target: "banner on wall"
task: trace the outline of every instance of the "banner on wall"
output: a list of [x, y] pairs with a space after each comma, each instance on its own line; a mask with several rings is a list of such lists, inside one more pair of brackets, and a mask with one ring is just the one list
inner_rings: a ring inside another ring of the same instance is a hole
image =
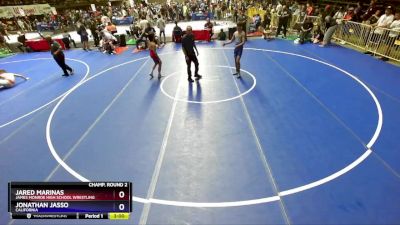
[[53, 13], [49, 4], [37, 4], [35, 5], [30, 5], [10, 6], [4, 6], [0, 7], [0, 18], [5, 18], [20, 17], [32, 15], [40, 15]]

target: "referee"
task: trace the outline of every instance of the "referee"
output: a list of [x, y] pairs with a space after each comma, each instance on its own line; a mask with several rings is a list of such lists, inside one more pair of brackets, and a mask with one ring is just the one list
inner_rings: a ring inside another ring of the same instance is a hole
[[191, 26], [187, 26], [186, 33], [183, 37], [182, 40], [182, 49], [185, 55], [185, 59], [187, 64], [188, 82], [194, 82], [194, 81], [191, 76], [191, 63], [193, 62], [195, 65], [195, 75], [196, 80], [198, 80], [202, 78], [202, 76], [198, 74], [199, 66], [198, 60], [194, 51], [195, 49], [197, 53], [197, 57], [199, 54], [196, 45], [195, 46], [194, 36], [192, 33], [192, 28]]
[[[50, 36], [48, 36], [45, 38], [50, 45], [51, 47], [51, 53], [54, 59], [59, 66], [60, 66], [64, 73], [62, 76], [66, 76], [73, 75], [73, 69], [66, 64], [65, 61], [65, 56], [59, 43], [53, 40], [52, 39]], [[70, 73], [67, 72], [69, 71]]]

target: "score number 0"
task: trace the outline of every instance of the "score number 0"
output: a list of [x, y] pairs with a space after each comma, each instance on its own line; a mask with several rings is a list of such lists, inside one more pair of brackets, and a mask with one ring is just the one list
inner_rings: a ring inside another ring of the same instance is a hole
[[[125, 192], [124, 191], [120, 191], [118, 195], [119, 197], [119, 198], [123, 199], [125, 196]], [[125, 209], [125, 205], [122, 203], [118, 205], [120, 206], [118, 207], [120, 211], [123, 211]]]

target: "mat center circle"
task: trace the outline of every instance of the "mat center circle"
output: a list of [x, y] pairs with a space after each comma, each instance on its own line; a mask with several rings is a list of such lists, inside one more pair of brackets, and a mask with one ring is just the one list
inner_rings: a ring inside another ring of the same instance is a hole
[[[241, 73], [242, 77], [237, 80], [245, 84], [248, 80], [249, 77], [252, 81], [251, 87], [242, 92], [240, 89], [237, 81], [230, 79], [235, 79], [237, 78], [232, 76], [231, 72], [235, 70], [235, 67], [217, 65], [208, 67], [221, 68], [225, 70], [217, 75], [214, 73], [209, 75], [203, 74], [203, 78], [193, 83], [189, 83], [186, 80], [186, 71], [177, 71], [165, 77], [162, 81], [160, 87], [162, 93], [169, 98], [175, 101], [198, 104], [203, 104], [220, 103], [234, 100], [240, 98], [253, 90], [256, 85], [256, 79], [253, 74], [245, 70], [241, 69]], [[168, 85], [175, 80], [177, 83], [177, 87], [173, 89], [179, 94], [172, 94], [168, 89]], [[232, 82], [228, 85], [216, 86], [217, 82]], [[228, 90], [235, 90], [234, 93], [228, 93], [228, 91], [223, 88], [227, 86]], [[230, 95], [232, 96], [219, 97], [220, 94]], [[183, 87], [185, 82], [187, 82], [187, 87]], [[232, 89], [231, 85], [235, 86], [237, 87]], [[181, 90], [186, 88], [186, 92]], [[204, 95], [203, 93], [207, 93], [209, 95]], [[188, 94], [181, 94], [186, 93]]]

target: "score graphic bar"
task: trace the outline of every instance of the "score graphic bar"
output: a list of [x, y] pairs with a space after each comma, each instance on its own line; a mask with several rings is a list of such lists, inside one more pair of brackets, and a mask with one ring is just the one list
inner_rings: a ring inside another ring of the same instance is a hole
[[12, 213], [12, 219], [100, 219], [119, 220], [128, 220], [130, 215], [130, 213]]
[[113, 219], [118, 218], [127, 218], [126, 214], [132, 212], [132, 203], [131, 199], [132, 193], [132, 182], [11, 182], [8, 184], [9, 200], [8, 211], [11, 213], [13, 218], [17, 219], [52, 218], [57, 219], [61, 218], [96, 219], [110, 219], [109, 213], [116, 213], [119, 217], [112, 216]]

